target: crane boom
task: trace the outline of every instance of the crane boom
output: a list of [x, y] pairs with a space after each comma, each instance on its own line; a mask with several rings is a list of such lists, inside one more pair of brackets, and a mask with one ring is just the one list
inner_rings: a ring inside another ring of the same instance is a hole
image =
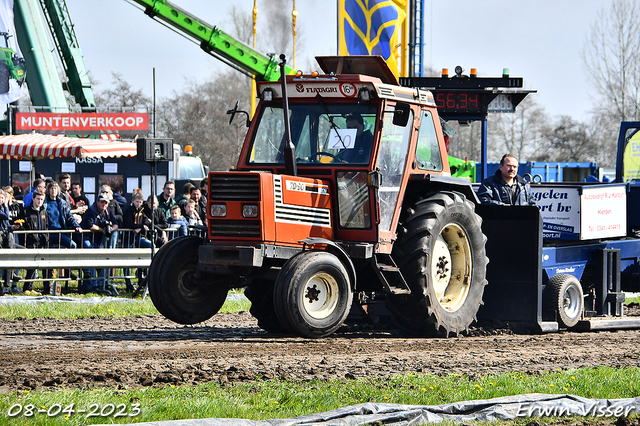
[[70, 93], [74, 96], [77, 103], [84, 107], [95, 107], [95, 102], [90, 81], [88, 75], [78, 41], [76, 37], [66, 4], [65, 0], [40, 0], [41, 6], [50, 28], [57, 51], [63, 65], [65, 73], [69, 79], [68, 84]]
[[[132, 0], [146, 9], [144, 13], [153, 18], [158, 18], [173, 28], [182, 32], [200, 44], [201, 48], [224, 62], [233, 66], [249, 75], [255, 75], [256, 79], [267, 81], [275, 81], [279, 80], [278, 64], [274, 54], [264, 55], [245, 44], [235, 39], [216, 26], [210, 25], [197, 17], [166, 0]], [[285, 67], [286, 74], [293, 74], [294, 70], [289, 67]]]

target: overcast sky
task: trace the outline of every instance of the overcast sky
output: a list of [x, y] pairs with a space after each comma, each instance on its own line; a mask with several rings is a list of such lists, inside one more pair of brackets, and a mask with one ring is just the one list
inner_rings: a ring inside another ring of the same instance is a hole
[[[590, 90], [581, 55], [592, 24], [602, 9], [609, 9], [612, 0], [538, 0], [534, 1], [512, 0], [425, 0], [425, 65], [439, 70], [446, 66], [452, 74], [456, 64], [466, 69], [477, 68], [479, 76], [500, 76], [504, 67], [508, 68], [511, 76], [523, 77], [526, 89], [537, 90], [536, 99], [552, 116], [564, 114], [586, 122], [591, 105]], [[142, 89], [145, 94], [152, 96], [152, 69], [156, 68], [156, 93], [158, 97], [170, 96], [173, 91], [182, 91], [188, 79], [205, 80], [226, 69], [225, 65], [204, 53], [197, 45], [154, 21], [127, 0], [66, 0], [87, 67], [100, 83], [95, 90], [104, 90], [111, 85], [111, 72], [121, 73], [134, 89]], [[315, 55], [336, 54], [336, 5], [326, 0], [297, 0], [298, 25], [304, 35], [296, 60], [297, 68], [304, 68]], [[176, 5], [209, 23], [229, 32], [233, 30], [229, 15], [232, 3], [251, 13], [254, 0], [170, 0]], [[258, 41], [261, 27], [267, 24], [260, 10], [267, 0], [258, 0]], [[268, 25], [289, 25], [272, 22]]]

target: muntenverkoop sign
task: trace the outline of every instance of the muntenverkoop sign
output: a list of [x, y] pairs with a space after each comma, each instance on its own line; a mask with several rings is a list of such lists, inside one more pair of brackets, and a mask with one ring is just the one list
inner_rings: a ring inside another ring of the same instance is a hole
[[593, 185], [581, 184], [546, 184], [532, 185], [532, 196], [540, 210], [543, 221], [543, 238], [548, 239], [578, 239], [582, 240], [617, 237], [626, 235], [626, 186], [622, 184]]
[[61, 134], [85, 135], [98, 134], [143, 135], [149, 134], [149, 113], [16, 113], [16, 133], [20, 134], [24, 133]]

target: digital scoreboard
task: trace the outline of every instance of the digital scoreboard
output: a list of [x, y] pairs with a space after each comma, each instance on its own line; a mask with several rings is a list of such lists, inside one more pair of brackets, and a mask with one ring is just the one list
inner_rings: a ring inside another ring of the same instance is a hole
[[451, 78], [444, 76], [442, 77], [412, 77], [400, 79], [400, 85], [407, 87], [418, 87], [430, 90], [433, 94], [438, 110], [439, 115], [445, 119], [454, 119], [458, 117], [485, 116], [489, 113], [514, 113], [517, 105], [530, 93], [535, 91], [516, 89], [522, 86], [522, 78], [505, 76], [501, 77], [479, 77], [457, 76]]
[[475, 114], [481, 114], [486, 108], [487, 98], [481, 92], [475, 91], [460, 91], [456, 90], [444, 91], [437, 91], [433, 90], [433, 93], [436, 104], [440, 112], [455, 112]]

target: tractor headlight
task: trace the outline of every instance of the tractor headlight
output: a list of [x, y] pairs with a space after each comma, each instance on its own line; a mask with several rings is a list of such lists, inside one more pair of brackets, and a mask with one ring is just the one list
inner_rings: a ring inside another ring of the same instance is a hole
[[226, 204], [213, 204], [210, 206], [210, 210], [211, 216], [216, 217], [226, 217], [227, 211], [227, 209]]
[[248, 218], [254, 218], [258, 217], [258, 205], [254, 204], [247, 204], [242, 206], [242, 213], [243, 217]]

